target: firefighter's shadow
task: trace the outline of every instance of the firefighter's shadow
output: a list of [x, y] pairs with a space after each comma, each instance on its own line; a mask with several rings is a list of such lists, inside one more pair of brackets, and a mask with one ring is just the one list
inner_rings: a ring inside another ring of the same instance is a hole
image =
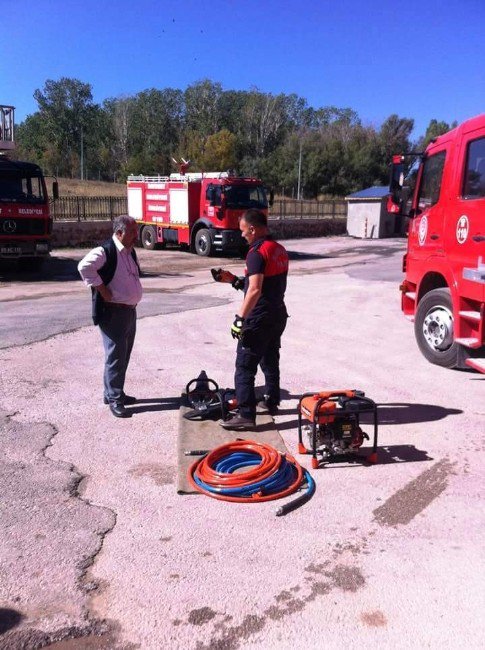
[[145, 412], [153, 412], [171, 410], [178, 410], [180, 407], [181, 401], [180, 397], [169, 397], [165, 398], [157, 397], [155, 398], [146, 398], [138, 399], [135, 405], [127, 407], [126, 410], [133, 414], [133, 415]]
[[[378, 404], [378, 422], [379, 426], [390, 425], [397, 425], [418, 423], [438, 421], [452, 415], [457, 415], [463, 413], [461, 409], [447, 408], [436, 405], [411, 403], [389, 403], [387, 404]], [[366, 426], [371, 426], [373, 423], [373, 416], [372, 412], [364, 412], [360, 414], [360, 424]], [[298, 418], [277, 424], [279, 430], [286, 430], [298, 427]], [[297, 414], [297, 408], [287, 409], [279, 409], [279, 415], [293, 414]], [[289, 396], [289, 399], [295, 396]]]
[[[463, 413], [461, 409], [447, 408], [432, 404], [401, 403], [390, 403], [386, 404], [378, 404], [378, 427], [387, 426], [412, 424], [437, 421], [449, 416]], [[378, 464], [390, 464], [402, 462], [414, 462], [431, 461], [434, 459], [428, 455], [427, 451], [418, 449], [413, 445], [382, 445], [382, 432], [379, 430], [378, 449]], [[372, 437], [374, 420], [372, 412], [362, 412], [359, 418], [360, 424], [368, 435]], [[362, 464], [362, 457], [350, 455], [335, 459], [328, 467], [334, 467], [357, 464]], [[278, 431], [297, 429], [298, 425], [298, 418], [283, 422], [277, 422]], [[288, 414], [296, 414], [296, 409], [288, 409]], [[308, 423], [304, 418], [302, 424]], [[280, 410], [281, 415], [286, 413]], [[363, 453], [366, 448], [362, 447]]]
[[[439, 421], [451, 415], [458, 415], [464, 412], [460, 409], [448, 408], [436, 405], [415, 403], [388, 403], [384, 404], [378, 404], [378, 417], [379, 425], [397, 425]], [[372, 415], [369, 413], [361, 414], [361, 423], [366, 424], [372, 423]]]

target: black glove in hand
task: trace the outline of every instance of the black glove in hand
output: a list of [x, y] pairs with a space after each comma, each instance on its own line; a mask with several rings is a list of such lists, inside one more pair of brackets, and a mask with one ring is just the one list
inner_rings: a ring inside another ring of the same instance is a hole
[[234, 276], [234, 278], [231, 283], [232, 287], [237, 290], [243, 290], [244, 288], [244, 278], [239, 278], [241, 277]]
[[236, 315], [233, 323], [231, 327], [231, 334], [234, 339], [236, 339], [240, 340], [242, 336], [244, 324], [245, 319], [238, 315]]

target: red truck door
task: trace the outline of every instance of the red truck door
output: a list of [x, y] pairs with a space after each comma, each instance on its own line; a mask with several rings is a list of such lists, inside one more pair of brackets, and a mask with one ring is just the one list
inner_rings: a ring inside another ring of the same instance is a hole
[[[480, 128], [474, 128], [463, 133], [459, 147], [458, 163], [453, 181], [453, 193], [447, 213], [447, 223], [445, 244], [450, 265], [461, 297], [480, 302], [485, 301], [485, 279], [480, 279], [485, 273], [485, 124]], [[480, 262], [483, 266], [480, 275]]]
[[447, 154], [446, 145], [441, 145], [440, 149], [432, 152], [424, 161], [418, 181], [419, 187], [415, 208], [415, 216], [412, 222], [409, 234], [410, 242], [410, 253], [417, 263], [415, 269], [422, 277], [424, 262], [432, 271], [433, 262], [429, 263], [429, 259], [433, 257], [444, 258], [444, 216], [445, 194], [442, 190], [444, 167]]

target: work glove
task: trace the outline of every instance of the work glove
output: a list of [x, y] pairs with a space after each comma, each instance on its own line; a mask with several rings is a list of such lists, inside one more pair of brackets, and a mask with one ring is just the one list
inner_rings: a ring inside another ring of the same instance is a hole
[[235, 315], [235, 319], [231, 327], [231, 334], [234, 339], [240, 340], [242, 336], [245, 319], [239, 315]]
[[210, 270], [214, 280], [217, 282], [230, 283], [235, 290], [240, 290], [244, 289], [244, 278], [240, 278], [229, 271], [225, 270], [221, 268], [213, 268]]

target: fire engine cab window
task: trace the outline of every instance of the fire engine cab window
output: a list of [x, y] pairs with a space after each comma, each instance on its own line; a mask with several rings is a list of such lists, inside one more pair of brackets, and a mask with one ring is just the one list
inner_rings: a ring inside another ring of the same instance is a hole
[[0, 201], [32, 203], [42, 203], [44, 200], [43, 189], [41, 179], [37, 177], [26, 176], [16, 173], [4, 173], [0, 179]]
[[463, 192], [463, 196], [468, 199], [485, 198], [485, 137], [472, 142], [468, 145], [467, 158]]
[[254, 186], [250, 187], [246, 186], [232, 185], [234, 186], [226, 186], [224, 189], [227, 207], [235, 209], [250, 209], [248, 208], [265, 209], [268, 207], [266, 194], [264, 188], [261, 186]]
[[419, 209], [423, 210], [436, 204], [439, 199], [446, 152], [440, 152], [425, 160], [421, 181], [418, 204]]

